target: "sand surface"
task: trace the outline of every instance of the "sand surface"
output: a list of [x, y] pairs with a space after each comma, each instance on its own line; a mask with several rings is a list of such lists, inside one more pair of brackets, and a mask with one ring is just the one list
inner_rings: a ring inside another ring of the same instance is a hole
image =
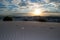
[[56, 23], [48, 22], [41, 22], [27, 21], [17, 21], [7, 22], [9, 21], [5, 22], [1, 21], [0, 24], [0, 40], [60, 40], [60, 23]]

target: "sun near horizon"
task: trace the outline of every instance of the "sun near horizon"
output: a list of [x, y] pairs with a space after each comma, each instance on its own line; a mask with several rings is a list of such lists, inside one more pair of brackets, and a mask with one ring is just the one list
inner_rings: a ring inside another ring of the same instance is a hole
[[43, 16], [43, 11], [40, 9], [35, 9], [31, 12], [32, 14], [30, 15], [37, 16]]

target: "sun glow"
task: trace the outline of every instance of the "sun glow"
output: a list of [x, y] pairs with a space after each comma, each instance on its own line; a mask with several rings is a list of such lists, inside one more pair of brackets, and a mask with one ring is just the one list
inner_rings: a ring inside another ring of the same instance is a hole
[[34, 9], [33, 14], [34, 15], [38, 16], [41, 15], [42, 15], [42, 11], [39, 9]]

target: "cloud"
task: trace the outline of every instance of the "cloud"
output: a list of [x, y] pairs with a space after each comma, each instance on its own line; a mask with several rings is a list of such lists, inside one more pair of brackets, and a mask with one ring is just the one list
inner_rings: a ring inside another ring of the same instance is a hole
[[48, 3], [51, 2], [55, 2], [60, 3], [60, 0], [43, 0]]
[[7, 8], [9, 10], [14, 10], [15, 8], [19, 8], [15, 5], [8, 5]]
[[44, 14], [47, 16], [60, 16], [60, 11], [57, 10], [53, 11], [45, 11], [47, 10], [43, 11], [43, 15]]
[[2, 1], [4, 0], [0, 0], [0, 3], [4, 2]]
[[42, 13], [60, 13], [60, 12], [56, 10], [54, 11], [45, 11]]
[[20, 3], [19, 6], [27, 6], [29, 4], [25, 3]]
[[50, 0], [50, 2], [55, 2], [60, 3], [60, 0]]
[[20, 0], [13, 0], [12, 3], [17, 5], [18, 4], [22, 1]]
[[51, 1], [49, 0], [43, 0], [47, 3], [49, 3]]
[[0, 8], [6, 8], [4, 4], [2, 3], [0, 3]]
[[[38, 8], [43, 10], [41, 11], [44, 11], [48, 13], [60, 13], [60, 5], [59, 0], [28, 0], [24, 2], [21, 2], [21, 0], [2, 0], [4, 1], [0, 0], [3, 2], [0, 2], [0, 7], [3, 7], [1, 8], [3, 9], [0, 8], [0, 12], [5, 13], [5, 12], [8, 13], [8, 12], [11, 13], [27, 13], [31, 11], [33, 10], [31, 9]], [[4, 7], [6, 8], [3, 8]]]
[[10, 3], [14, 0], [4, 0]]
[[37, 2], [37, 0], [29, 0], [32, 2]]

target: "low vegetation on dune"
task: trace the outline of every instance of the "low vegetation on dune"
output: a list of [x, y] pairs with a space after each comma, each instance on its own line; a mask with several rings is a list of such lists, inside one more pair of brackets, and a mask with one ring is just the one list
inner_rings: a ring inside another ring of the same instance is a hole
[[7, 16], [3, 18], [3, 21], [13, 21], [13, 18], [8, 16]]

